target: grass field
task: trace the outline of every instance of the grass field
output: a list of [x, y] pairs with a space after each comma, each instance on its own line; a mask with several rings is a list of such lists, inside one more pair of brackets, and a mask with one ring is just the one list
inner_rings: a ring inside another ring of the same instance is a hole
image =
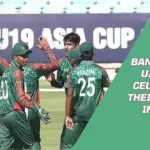
[[[51, 123], [47, 125], [45, 125], [41, 120], [41, 130], [42, 150], [59, 150], [60, 137], [64, 120], [64, 116], [65, 100], [65, 96], [64, 92], [41, 92], [41, 105], [45, 108], [49, 110], [51, 115]], [[49, 83], [48, 82], [44, 80], [40, 80], [40, 88], [49, 89], [51, 88]]]
[[[60, 137], [62, 130], [64, 120], [65, 106], [65, 94], [63, 90], [61, 92], [57, 92], [58, 89], [50, 87], [50, 83], [48, 81], [44, 80], [40, 80], [40, 89], [42, 89], [41, 96], [41, 105], [45, 108], [49, 110], [51, 115], [51, 123], [47, 125], [45, 125], [41, 120], [41, 137], [42, 143], [41, 141], [42, 149], [43, 150], [59, 150]], [[48, 90], [52, 89], [55, 91], [51, 92], [47, 91]], [[106, 87], [105, 92], [107, 89]]]

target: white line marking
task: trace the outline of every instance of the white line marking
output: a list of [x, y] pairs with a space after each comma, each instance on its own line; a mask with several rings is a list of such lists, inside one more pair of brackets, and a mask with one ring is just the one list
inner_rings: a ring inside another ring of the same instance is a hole
[[41, 92], [65, 92], [65, 90], [63, 89], [40, 89]]

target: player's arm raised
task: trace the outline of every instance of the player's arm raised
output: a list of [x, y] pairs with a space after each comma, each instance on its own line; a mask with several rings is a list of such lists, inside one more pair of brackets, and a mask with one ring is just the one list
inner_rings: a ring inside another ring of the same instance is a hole
[[58, 63], [56, 58], [46, 39], [42, 37], [40, 37], [38, 38], [39, 42], [39, 45], [37, 45], [40, 49], [44, 51], [48, 57], [49, 62], [48, 64], [44, 64], [36, 63], [32, 65], [33, 69], [34, 67], [35, 69], [38, 73], [39, 74], [41, 74], [41, 76], [46, 75], [53, 72], [54, 71], [58, 69]]

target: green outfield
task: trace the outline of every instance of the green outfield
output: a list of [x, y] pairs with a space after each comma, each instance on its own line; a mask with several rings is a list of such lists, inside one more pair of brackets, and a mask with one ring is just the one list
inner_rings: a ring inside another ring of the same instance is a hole
[[[41, 124], [41, 132], [42, 146], [42, 150], [59, 150], [59, 145], [61, 132], [63, 124], [64, 118], [64, 114], [65, 100], [65, 96], [64, 92], [41, 92], [41, 105], [45, 108], [46, 108], [50, 111], [51, 117], [51, 123], [47, 125], [45, 125], [42, 121]], [[49, 83], [48, 82], [44, 80], [40, 80], [40, 88], [49, 89], [51, 88]]]

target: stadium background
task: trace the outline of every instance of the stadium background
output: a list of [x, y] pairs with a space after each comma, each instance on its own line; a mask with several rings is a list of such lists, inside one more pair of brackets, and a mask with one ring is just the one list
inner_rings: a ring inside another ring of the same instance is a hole
[[[49, 43], [54, 50], [54, 52], [58, 58], [62, 57], [65, 54], [61, 46], [62, 38], [58, 39], [58, 44], [54, 44], [57, 40], [54, 34], [54, 26], [63, 28], [65, 32], [62, 35], [72, 31], [76, 32], [77, 28], [81, 28], [86, 34], [82, 34], [80, 29], [77, 33], [85, 35], [87, 41], [94, 43], [98, 42], [95, 45], [96, 53], [95, 60], [98, 64], [104, 67], [107, 71], [112, 82], [115, 76], [115, 68], [120, 67], [126, 57], [147, 20], [150, 16], [150, 0], [102, 0], [0, 0], [0, 36], [4, 37], [4, 41], [0, 45], [0, 55], [10, 61], [11, 59], [11, 49], [15, 42], [22, 40], [32, 45], [29, 47], [35, 51], [30, 59], [31, 62], [45, 62], [46, 56], [35, 47], [37, 43], [36, 39], [42, 32], [44, 28], [49, 28], [53, 32], [51, 36], [55, 37], [55, 41], [49, 39]], [[50, 124], [45, 125], [41, 121], [41, 128], [42, 150], [58, 150], [59, 146], [60, 136], [63, 124], [65, 101], [64, 89], [60, 89], [52, 88], [43, 76], [40, 80], [41, 102], [42, 106], [50, 110], [52, 119]], [[101, 29], [94, 32], [98, 33], [98, 38], [93, 38], [94, 29]], [[106, 45], [102, 47], [102, 40], [106, 39]], [[32, 30], [34, 34], [32, 35], [29, 30], [22, 31], [27, 28]], [[116, 46], [116, 41], [120, 41], [119, 46]], [[82, 43], [85, 39], [81, 39]], [[34, 20], [38, 20], [38, 23]], [[84, 21], [88, 21], [88, 23]], [[126, 41], [126, 43], [122, 42]]]

